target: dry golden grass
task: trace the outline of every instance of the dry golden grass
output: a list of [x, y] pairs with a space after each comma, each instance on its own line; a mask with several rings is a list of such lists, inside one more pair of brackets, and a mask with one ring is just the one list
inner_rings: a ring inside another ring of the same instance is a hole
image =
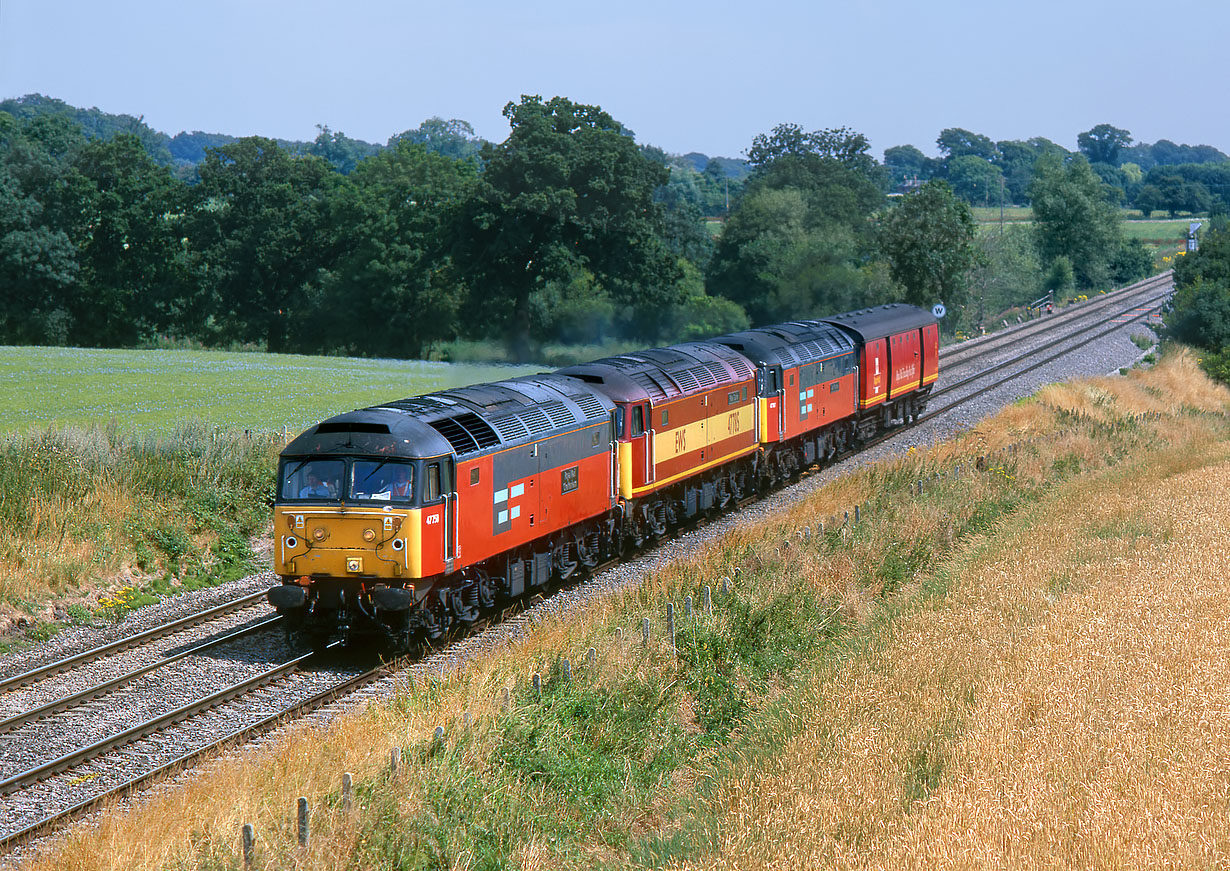
[[[194, 779], [70, 834], [26, 866], [34, 870], [235, 867], [241, 823], [256, 824], [262, 867], [341, 869], [363, 854], [356, 824], [330, 807], [345, 769], [368, 781], [387, 768], [389, 747], [420, 745], [438, 723], [452, 731], [469, 710], [481, 735], [498, 707], [501, 690], [562, 655], [579, 662], [595, 628], [622, 624], [625, 638], [600, 641], [596, 679], [613, 683], [630, 675], [669, 672], [673, 661], [641, 647], [631, 615], [657, 608], [663, 593], [710, 583], [735, 565], [781, 565], [780, 577], [805, 577], [853, 620], [871, 626], [889, 601], [900, 609], [862, 653], [820, 667], [790, 716], [799, 729], [779, 754], [738, 767], [717, 792], [722, 851], [694, 863], [718, 868], [1230, 865], [1230, 789], [1227, 628], [1230, 449], [1199, 415], [1139, 424], [1155, 446], [1097, 476], [1073, 479], [986, 532], [963, 537], [943, 567], [947, 595], [907, 606], [927, 578], [909, 578], [902, 594], [887, 600], [858, 582], [883, 555], [928, 532], [942, 540], [964, 521], [962, 505], [897, 501], [898, 521], [876, 525], [878, 502], [931, 474], [989, 456], [987, 473], [958, 479], [973, 504], [1013, 477], [1048, 480], [1059, 452], [1097, 464], [1106, 445], [1065, 422], [1078, 413], [1111, 423], [1133, 413], [1195, 409], [1221, 415], [1228, 394], [1209, 385], [1187, 357], [1178, 354], [1144, 375], [1051, 387], [960, 441], [840, 480], [765, 529], [743, 529], [650, 579], [638, 590], [593, 606], [579, 621], [543, 623], [503, 655], [484, 659], [430, 692], [420, 683], [401, 704], [369, 706], [322, 731], [302, 725], [257, 749], [211, 763]], [[693, 793], [696, 778], [711, 773], [702, 761], [678, 771], [657, 800], [619, 823], [636, 835], [666, 828], [673, 806]], [[842, 514], [856, 504], [869, 506], [866, 526], [842, 548], [822, 552], [782, 544], [800, 529]], [[555, 848], [535, 836], [509, 857], [514, 868], [558, 868]], [[313, 845], [305, 856], [294, 847], [293, 803], [300, 794], [312, 801]], [[395, 791], [401, 810], [422, 808], [416, 778], [407, 770]], [[627, 861], [596, 842], [586, 854], [595, 864]], [[1013, 443], [1031, 443], [1007, 465], [997, 453]], [[448, 864], [469, 868], [473, 858], [460, 850]], [[692, 715], [685, 699], [676, 716], [685, 726]], [[484, 766], [481, 738], [469, 763]]]
[[[815, 686], [812, 702], [799, 713], [804, 728], [764, 771], [748, 771], [726, 788], [722, 852], [695, 865], [720, 868], [1081, 867], [1224, 867], [1230, 864], [1230, 607], [1230, 472], [1226, 446], [1192, 421], [1166, 420], [1166, 447], [1096, 479], [1078, 478], [986, 542], [976, 542], [947, 566], [954, 581], [942, 606], [903, 617], [867, 659], [849, 661]], [[1168, 407], [1155, 409], [1152, 379], [1112, 380], [1047, 388], [1042, 402], [1086, 414], [1224, 408], [1224, 393], [1200, 379], [1194, 390], [1175, 374], [1190, 374], [1190, 360], [1181, 357], [1159, 371]], [[1003, 415], [1011, 428], [1027, 434], [1034, 412], [1028, 404]]]

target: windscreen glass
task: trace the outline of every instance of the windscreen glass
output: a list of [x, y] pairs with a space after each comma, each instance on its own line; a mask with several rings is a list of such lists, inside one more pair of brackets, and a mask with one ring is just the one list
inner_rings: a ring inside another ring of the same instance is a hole
[[315, 500], [330, 501], [340, 499], [345, 466], [344, 461], [339, 459], [309, 459], [288, 461], [282, 464], [280, 493], [283, 500]]
[[414, 467], [406, 462], [391, 461], [353, 460], [351, 464], [348, 499], [359, 501], [377, 501], [399, 503], [408, 503], [413, 500], [414, 490]]

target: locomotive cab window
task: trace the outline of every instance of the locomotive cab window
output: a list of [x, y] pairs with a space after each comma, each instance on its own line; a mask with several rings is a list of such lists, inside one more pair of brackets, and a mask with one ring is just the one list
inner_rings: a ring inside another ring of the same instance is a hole
[[441, 494], [441, 482], [440, 467], [439, 463], [431, 463], [426, 468], [425, 479], [424, 502], [431, 502], [439, 499]]
[[356, 460], [351, 461], [346, 498], [358, 501], [379, 501], [406, 504], [414, 499], [414, 467], [408, 463], [386, 460]]
[[668, 411], [663, 408], [661, 416], [661, 423], [662, 427], [666, 427], [668, 424]]
[[635, 438], [645, 433], [645, 417], [643, 407], [639, 405], [632, 409], [631, 430], [631, 437]]
[[280, 493], [283, 500], [337, 500], [341, 495], [345, 464], [342, 459], [290, 459], [283, 462], [280, 476], [281, 482]]
[[473, 486], [479, 483], [480, 477], [480, 471], [479, 467], [473, 467], [470, 472], [470, 485]]

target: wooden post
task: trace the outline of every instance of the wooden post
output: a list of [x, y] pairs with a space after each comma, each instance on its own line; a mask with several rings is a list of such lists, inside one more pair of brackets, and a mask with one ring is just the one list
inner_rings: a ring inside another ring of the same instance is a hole
[[245, 824], [242, 828], [242, 842], [243, 862], [245, 869], [249, 869], [253, 867], [255, 855], [255, 842], [254, 829], [251, 824]]
[[502, 691], [502, 709], [506, 712], [510, 710], [510, 690], [506, 685]]
[[532, 683], [536, 698], [541, 699], [542, 692], [541, 677], [539, 673], [535, 672], [532, 677]]
[[673, 603], [668, 602], [666, 606], [667, 636], [669, 645], [673, 648], [675, 647], [675, 636], [674, 613], [674, 608]]
[[712, 586], [706, 585], [704, 589], [704, 607], [707, 614], [712, 614]]
[[307, 848], [309, 840], [309, 818], [308, 801], [306, 797], [299, 797], [297, 804], [297, 825], [298, 843], [301, 848]]
[[650, 633], [650, 622], [648, 617], [644, 618], [643, 617], [642, 626], [643, 644], [647, 645], [649, 643]]
[[596, 649], [592, 646], [588, 648], [586, 655], [587, 663], [592, 665], [596, 660]]
[[693, 615], [693, 597], [689, 594], [685, 599], [685, 618], [690, 620]]
[[390, 769], [391, 775], [395, 777], [398, 775], [400, 759], [401, 759], [401, 747], [393, 747], [390, 751]]
[[344, 772], [342, 778], [342, 794], [341, 799], [343, 812], [350, 812], [353, 808], [353, 778], [351, 772]]
[[572, 670], [570, 660], [566, 659], [562, 661], [564, 680], [570, 682], [572, 678]]

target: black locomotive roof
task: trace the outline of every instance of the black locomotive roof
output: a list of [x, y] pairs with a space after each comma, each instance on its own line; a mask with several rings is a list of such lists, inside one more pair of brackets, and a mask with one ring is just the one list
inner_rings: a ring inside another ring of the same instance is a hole
[[592, 385], [616, 402], [637, 402], [649, 399], [656, 402], [707, 390], [722, 384], [732, 384], [752, 378], [753, 371], [745, 357], [724, 346], [697, 342], [641, 351], [602, 359], [593, 362], [558, 370], [557, 375]]
[[929, 312], [915, 306], [898, 303], [894, 303], [871, 308], [848, 312], [808, 323], [827, 323], [839, 326], [848, 331], [861, 341], [871, 341], [914, 329], [938, 323], [937, 319]]
[[281, 453], [286, 456], [318, 454], [348, 454], [424, 458], [453, 453], [462, 456], [497, 450], [609, 420], [614, 405], [599, 392], [582, 383], [553, 374], [542, 374], [492, 383], [479, 384], [408, 398], [331, 417], [297, 437]]
[[848, 334], [826, 323], [813, 322], [789, 322], [723, 335], [710, 340], [739, 352], [759, 366], [795, 366], [852, 352], [855, 344]]

